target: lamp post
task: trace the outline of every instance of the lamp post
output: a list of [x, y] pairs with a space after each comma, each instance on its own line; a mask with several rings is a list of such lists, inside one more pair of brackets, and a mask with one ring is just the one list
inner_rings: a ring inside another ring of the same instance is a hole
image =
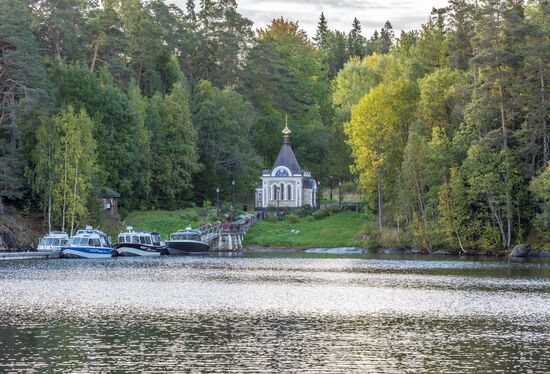
[[341, 179], [338, 183], [339, 191], [339, 200], [338, 204], [339, 206], [341, 205], [342, 197], [342, 182]]
[[321, 194], [322, 196], [321, 187], [321, 181], [318, 181], [317, 199], [317, 207], [320, 208], [321, 202]]
[[334, 176], [330, 175], [330, 200], [332, 203], [333, 195], [332, 191], [333, 185], [333, 177]]
[[276, 188], [276, 196], [277, 206], [277, 210], [279, 207], [280, 191], [280, 186], [277, 185]]
[[220, 190], [219, 185], [216, 189], [217, 198], [216, 201], [216, 208], [219, 209], [220, 209], [220, 203], [219, 196]]
[[232, 210], [236, 209], [235, 208], [235, 186], [236, 182], [234, 178], [233, 177], [231, 184], [232, 182]]

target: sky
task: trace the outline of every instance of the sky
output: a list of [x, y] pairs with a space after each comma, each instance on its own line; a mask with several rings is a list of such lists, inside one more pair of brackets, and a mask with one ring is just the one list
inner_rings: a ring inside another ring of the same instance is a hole
[[[274, 18], [282, 16], [293, 21], [299, 21], [301, 28], [308, 32], [310, 36], [314, 36], [320, 13], [324, 12], [330, 28], [348, 32], [354, 17], [358, 18], [362, 26], [364, 36], [369, 37], [375, 29], [381, 29], [386, 20], [390, 20], [398, 36], [401, 30], [410, 30], [419, 28], [428, 18], [433, 7], [442, 7], [447, 5], [447, 0], [300, 0], [237, 0], [239, 12], [253, 21], [255, 28], [264, 27]], [[174, 0], [174, 3], [184, 9], [186, 0]]]

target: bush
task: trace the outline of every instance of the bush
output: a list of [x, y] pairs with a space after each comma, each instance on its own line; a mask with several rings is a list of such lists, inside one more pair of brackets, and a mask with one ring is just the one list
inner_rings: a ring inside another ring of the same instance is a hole
[[319, 220], [327, 217], [330, 215], [330, 211], [327, 209], [321, 209], [314, 212], [313, 211], [312, 217], [317, 220]]
[[345, 207], [342, 203], [341, 205], [332, 205], [324, 209], [328, 210], [329, 214], [332, 213], [336, 213], [340, 212], [345, 211]]
[[343, 183], [342, 189], [344, 193], [356, 193], [357, 189], [357, 184], [353, 182], [349, 182], [349, 181]]
[[300, 222], [300, 217], [298, 215], [294, 214], [290, 214], [286, 217], [288, 222], [292, 224], [296, 224]]
[[267, 215], [269, 216], [265, 217], [264, 221], [272, 223], [276, 223], [278, 220], [278, 218], [274, 215]]
[[207, 199], [205, 199], [202, 204], [202, 207], [205, 208], [210, 208], [212, 205], [211, 201]]

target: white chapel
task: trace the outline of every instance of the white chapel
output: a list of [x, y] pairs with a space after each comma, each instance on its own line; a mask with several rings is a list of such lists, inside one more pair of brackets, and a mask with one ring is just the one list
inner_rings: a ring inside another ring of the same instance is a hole
[[285, 208], [294, 208], [306, 206], [317, 207], [317, 182], [311, 176], [311, 172], [301, 169], [292, 149], [290, 140], [291, 132], [287, 124], [282, 132], [283, 138], [283, 143], [272, 169], [263, 170], [261, 177], [261, 184], [255, 191], [256, 210], [263, 210], [268, 207]]

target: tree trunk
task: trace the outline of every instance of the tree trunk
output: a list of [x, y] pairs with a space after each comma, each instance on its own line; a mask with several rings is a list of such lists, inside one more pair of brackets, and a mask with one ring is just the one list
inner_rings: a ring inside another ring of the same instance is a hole
[[73, 191], [73, 202], [71, 222], [71, 233], [74, 232], [74, 226], [76, 210], [76, 199], [77, 191], [78, 171], [78, 161], [76, 164], [75, 171], [75, 175]]
[[[506, 213], [507, 228], [506, 235], [505, 246], [508, 247], [511, 245], [512, 228], [513, 213], [512, 210], [512, 198], [510, 188], [510, 168], [508, 160], [506, 159], [505, 182]], [[508, 148], [508, 131], [506, 115], [504, 104], [504, 91], [502, 86], [499, 81], [498, 85], [500, 100], [501, 126], [502, 126], [503, 140], [502, 147], [505, 152]], [[509, 154], [505, 154], [506, 158], [507, 158]]]
[[378, 210], [379, 226], [381, 232], [383, 229], [383, 222], [384, 218], [383, 213], [383, 193], [381, 185], [380, 177], [379, 175], [377, 183], [378, 201]]
[[93, 73], [95, 68], [95, 64], [97, 59], [98, 52], [100, 44], [100, 42], [99, 37], [95, 44], [93, 53], [92, 60], [90, 68], [90, 73]]
[[466, 252], [464, 248], [459, 234], [458, 231], [455, 231], [456, 236], [461, 250], [463, 254], [464, 253]]
[[539, 62], [540, 88], [540, 95], [542, 111], [542, 116], [543, 146], [543, 162], [542, 169], [544, 170], [548, 164], [549, 156], [549, 148], [548, 121], [546, 110], [545, 86], [544, 73], [544, 68], [542, 59], [539, 55], [538, 63]]
[[504, 247], [507, 247], [507, 243], [508, 243], [506, 232], [505, 232], [503, 223], [499, 213], [494, 206], [490, 198], [487, 198], [488, 204], [492, 214], [499, 228], [499, 229], [501, 236], [501, 240]]
[[48, 199], [48, 213], [47, 211], [48, 217], [48, 230], [50, 233], [52, 229], [51, 226], [51, 218], [52, 200], [52, 192], [50, 187], [50, 189]]
[[[66, 198], [67, 194], [68, 172], [68, 164], [67, 145], [65, 145], [64, 164], [63, 188], [62, 209], [62, 231], [65, 232], [66, 210]], [[71, 233], [72, 235], [72, 230]]]
[[8, 94], [8, 104], [10, 107], [11, 126], [10, 127], [10, 155], [14, 158], [16, 154], [17, 140], [17, 134], [16, 115], [15, 94], [12, 92]]

